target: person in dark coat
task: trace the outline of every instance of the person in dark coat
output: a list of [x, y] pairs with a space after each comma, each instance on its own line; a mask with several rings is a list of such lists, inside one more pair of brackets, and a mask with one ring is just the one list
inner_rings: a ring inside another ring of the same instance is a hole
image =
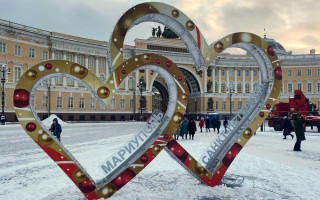
[[193, 119], [191, 119], [188, 125], [189, 137], [190, 140], [192, 137], [192, 141], [194, 139], [194, 135], [197, 130], [196, 124]]
[[212, 129], [213, 127], [213, 132], [215, 132], [216, 126], [216, 121], [217, 121], [214, 117], [211, 121]]
[[219, 134], [219, 132], [221, 124], [220, 120], [217, 119], [216, 122], [216, 126], [218, 134]]
[[291, 133], [293, 130], [294, 129], [290, 121], [287, 116], [284, 116], [283, 127], [284, 125], [283, 134], [284, 138], [282, 139], [286, 139], [286, 136], [289, 135], [293, 138], [294, 137]]
[[205, 122], [206, 132], [208, 132], [208, 129], [210, 133], [210, 127], [209, 129], [210, 124], [210, 120], [208, 116], [207, 115]]
[[226, 117], [223, 123], [224, 129], [225, 127], [225, 132], [228, 130], [226, 130], [228, 123], [228, 121]]
[[61, 141], [60, 138], [60, 137], [62, 130], [61, 126], [58, 122], [57, 118], [54, 118], [53, 120], [53, 124], [52, 124], [50, 129], [49, 129], [58, 140]]
[[305, 140], [306, 139], [305, 136], [304, 131], [305, 133], [305, 126], [304, 128], [305, 118], [304, 120], [303, 116], [298, 116], [296, 113], [293, 117], [295, 130], [296, 138], [296, 142], [293, 151], [301, 151], [301, 141]]

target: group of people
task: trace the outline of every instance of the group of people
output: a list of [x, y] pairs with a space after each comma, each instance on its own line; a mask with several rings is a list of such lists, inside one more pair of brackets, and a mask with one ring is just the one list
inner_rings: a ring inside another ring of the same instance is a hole
[[[189, 122], [187, 117], [185, 117], [183, 121], [181, 123], [179, 127], [174, 136], [177, 141], [181, 135], [182, 139], [187, 139], [188, 133], [189, 135], [189, 139], [194, 139], [195, 132], [197, 131], [197, 127], [195, 121], [191, 118]], [[205, 120], [202, 116], [198, 125], [200, 128], [200, 133], [205, 125], [206, 132], [210, 131], [210, 120], [207, 116]], [[217, 133], [219, 134], [221, 123], [219, 119], [213, 118], [211, 121], [212, 129], [213, 127], [213, 132], [215, 132], [217, 128]], [[226, 118], [223, 123], [225, 130], [228, 124], [228, 120]]]
[[305, 120], [303, 116], [302, 115], [294, 114], [292, 117], [294, 123], [294, 127], [292, 124], [290, 120], [287, 116], [284, 117], [283, 122], [284, 129], [283, 130], [283, 135], [285, 140], [288, 135], [292, 136], [292, 140], [294, 137], [295, 136], [290, 133], [293, 131], [295, 131], [296, 139], [296, 143], [295, 143], [293, 151], [301, 151], [301, 141], [305, 140]]

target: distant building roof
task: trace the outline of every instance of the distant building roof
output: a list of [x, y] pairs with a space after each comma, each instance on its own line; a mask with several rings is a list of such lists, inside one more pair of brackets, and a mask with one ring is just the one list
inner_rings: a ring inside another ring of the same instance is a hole
[[266, 40], [272, 47], [275, 51], [277, 55], [287, 55], [287, 53], [284, 47], [279, 43], [273, 39], [267, 38], [265, 34], [264, 36], [264, 40]]

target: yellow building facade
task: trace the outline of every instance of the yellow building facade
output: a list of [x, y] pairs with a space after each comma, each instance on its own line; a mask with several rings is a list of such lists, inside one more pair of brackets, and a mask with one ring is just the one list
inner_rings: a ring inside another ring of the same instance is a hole
[[[215, 59], [207, 69], [197, 72], [192, 59], [183, 42], [178, 39], [168, 39], [152, 37], [148, 39], [135, 39], [135, 46], [127, 46], [124, 50], [124, 60], [142, 53], [156, 53], [167, 57], [177, 64], [185, 76], [189, 91], [188, 114], [204, 114], [216, 112], [222, 117], [228, 116], [232, 113], [237, 113], [258, 84], [261, 76], [258, 65], [250, 55], [237, 55], [224, 53]], [[143, 100], [142, 118], [147, 119], [154, 109], [161, 109], [165, 111], [168, 98], [167, 86], [164, 80], [151, 70], [139, 70], [134, 72], [125, 80], [110, 103], [105, 107], [99, 104], [85, 87], [68, 77], [56, 77], [44, 82], [38, 87], [35, 99], [36, 108], [39, 118], [43, 119], [51, 114], [55, 114], [65, 121], [97, 121], [120, 120], [139, 120], [141, 114], [140, 104], [141, 92], [138, 86], [143, 84], [142, 93]], [[0, 65], [5, 65], [7, 70], [5, 74], [5, 113], [8, 121], [16, 121], [13, 104], [13, 93], [16, 83], [24, 72], [34, 65], [38, 63], [53, 59], [62, 59], [78, 63], [84, 66], [97, 75], [104, 82], [111, 72], [108, 69], [107, 54], [108, 42], [89, 39], [41, 30], [7, 21], [0, 20]], [[311, 50], [310, 54], [294, 55], [290, 52], [286, 52], [282, 45], [271, 39], [264, 38], [274, 47], [282, 64], [283, 84], [280, 101], [287, 102], [289, 97], [293, 94], [294, 89], [301, 89], [310, 100], [319, 107], [320, 103], [320, 54], [315, 54], [315, 50]], [[0, 78], [4, 78], [2, 72]]]

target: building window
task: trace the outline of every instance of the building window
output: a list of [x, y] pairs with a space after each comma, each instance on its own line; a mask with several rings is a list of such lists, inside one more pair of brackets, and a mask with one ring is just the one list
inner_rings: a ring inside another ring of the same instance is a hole
[[317, 82], [317, 93], [320, 93], [320, 82]]
[[253, 89], [255, 91], [257, 87], [258, 83], [256, 82], [254, 82]]
[[253, 70], [254, 76], [257, 76], [258, 74], [258, 70]]
[[46, 61], [47, 59], [48, 61], [48, 53], [49, 55], [48, 51], [43, 51], [42, 58], [42, 60]]
[[310, 83], [307, 83], [307, 92], [310, 93], [312, 92], [312, 83], [308, 82]]
[[29, 58], [35, 58], [35, 49], [33, 48], [29, 48]]
[[244, 71], [246, 72], [246, 77], [249, 77], [249, 70]]
[[221, 76], [225, 76], [225, 70], [223, 68], [221, 71]]
[[44, 108], [48, 108], [48, 99], [49, 101], [48, 96], [43, 96], [42, 99], [42, 107]]
[[218, 73], [218, 69], [213, 70], [215, 71], [215, 75], [216, 77]]
[[104, 59], [100, 59], [100, 68], [105, 68], [105, 60]]
[[105, 78], [104, 74], [100, 74], [99, 77], [102, 82], [106, 81], [105, 80]]
[[94, 65], [94, 60], [91, 56], [89, 59], [89, 67], [93, 67]]
[[134, 99], [130, 99], [130, 109], [134, 109]]
[[288, 70], [288, 76], [292, 76], [292, 70]]
[[221, 84], [221, 92], [225, 92], [225, 83], [224, 80]]
[[310, 76], [312, 76], [312, 69], [308, 69], [307, 71], [307, 75]]
[[83, 109], [85, 104], [85, 100], [82, 96], [79, 100], [79, 108], [82, 108]]
[[230, 92], [234, 91], [234, 85], [233, 81], [230, 81], [229, 85], [230, 91]]
[[301, 69], [298, 69], [297, 72], [297, 76], [300, 76], [298, 77], [302, 76], [302, 72]]
[[247, 82], [245, 84], [245, 92], [248, 93], [250, 92], [250, 84], [251, 83]]
[[7, 50], [7, 48], [6, 43], [2, 42], [0, 42], [0, 53], [5, 54]]
[[61, 84], [62, 80], [61, 82], [62, 77], [60, 76], [55, 78], [55, 83], [57, 84]]
[[242, 83], [239, 81], [237, 85], [237, 92], [241, 92], [242, 90]]
[[71, 54], [67, 54], [67, 60], [73, 62], [73, 55]]
[[292, 93], [293, 91], [292, 83], [288, 83], [287, 87], [288, 85], [288, 93]]
[[19, 67], [14, 67], [14, 81], [16, 82], [20, 79], [21, 75], [21, 68]]
[[238, 103], [238, 109], [242, 109], [242, 102], [240, 100]]
[[63, 100], [62, 102], [62, 96], [58, 96], [57, 99], [57, 108], [62, 108], [62, 104]]
[[297, 89], [302, 90], [302, 83], [298, 82], [300, 83], [297, 83]]
[[62, 53], [57, 52], [55, 55], [56, 55], [56, 59], [59, 60], [63, 59], [62, 58]]
[[17, 45], [15, 45], [15, 56], [21, 56], [21, 46]]
[[229, 76], [233, 76], [234, 70], [233, 69], [229, 69]]
[[231, 109], [234, 110], [234, 101], [231, 101]]
[[216, 110], [218, 110], [219, 106], [219, 102], [217, 100], [216, 102]]
[[125, 101], [126, 100], [122, 99], [120, 101], [120, 109], [124, 109], [125, 107]]
[[69, 97], [68, 100], [68, 108], [74, 108], [74, 98], [73, 97]]
[[111, 99], [110, 105], [110, 109], [115, 109], [116, 108], [115, 99]]
[[128, 83], [128, 87], [130, 90], [134, 89], [134, 78], [133, 77], [129, 77]]
[[242, 70], [237, 70], [237, 76], [241, 76], [242, 74]]
[[215, 81], [215, 92], [218, 92], [218, 86], [219, 86], [217, 81]]
[[83, 66], [84, 64], [84, 57], [83, 56], [79, 56], [78, 59], [78, 63]]
[[226, 108], [226, 101], [223, 101], [222, 104], [222, 110], [225, 110]]
[[320, 69], [317, 69], [317, 75], [320, 76]]
[[67, 78], [67, 85], [73, 85], [73, 79], [68, 77]]
[[95, 98], [90, 98], [90, 109], [95, 109], [95, 104], [96, 104], [95, 100], [96, 102]]
[[280, 90], [281, 93], [283, 93], [283, 87], [284, 89], [283, 85], [283, 83]]

